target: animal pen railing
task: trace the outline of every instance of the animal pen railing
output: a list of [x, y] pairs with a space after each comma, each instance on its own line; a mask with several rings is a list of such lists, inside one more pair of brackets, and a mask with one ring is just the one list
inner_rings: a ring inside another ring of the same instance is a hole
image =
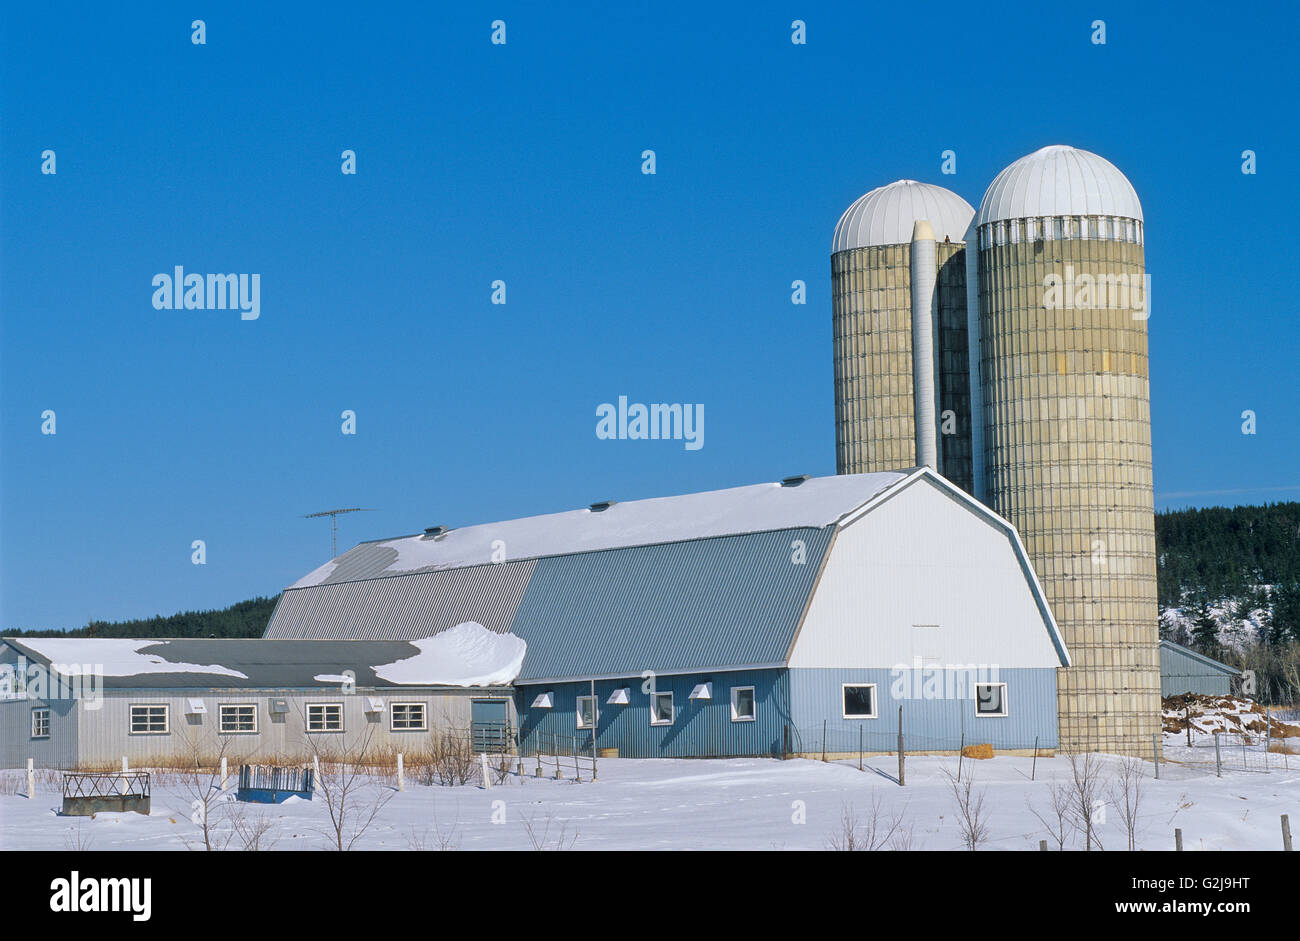
[[537, 731], [528, 737], [529, 747], [520, 746], [517, 772], [525, 775], [531, 767], [535, 777], [549, 776], [558, 779], [570, 776], [577, 781], [596, 780], [597, 764], [593, 738], [590, 734], [583, 737], [565, 736], [553, 733]]
[[88, 816], [102, 812], [136, 812], [148, 815], [151, 807], [151, 780], [149, 772], [135, 771], [116, 772], [65, 772], [63, 776], [62, 803], [61, 812], [66, 815]]

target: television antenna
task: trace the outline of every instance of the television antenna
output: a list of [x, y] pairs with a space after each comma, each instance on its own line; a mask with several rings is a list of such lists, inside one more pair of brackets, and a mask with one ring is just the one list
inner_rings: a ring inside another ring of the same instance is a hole
[[332, 548], [331, 559], [337, 557], [337, 517], [342, 514], [357, 512], [363, 512], [374, 511], [374, 508], [365, 508], [354, 507], [350, 508], [340, 508], [307, 514], [301, 518], [318, 518], [328, 516], [331, 521], [331, 542]]

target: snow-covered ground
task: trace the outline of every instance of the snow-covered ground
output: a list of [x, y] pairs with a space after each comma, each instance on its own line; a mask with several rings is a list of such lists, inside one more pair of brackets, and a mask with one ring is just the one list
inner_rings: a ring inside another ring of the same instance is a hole
[[[812, 760], [601, 760], [597, 783], [515, 776], [492, 788], [419, 786], [408, 780], [404, 793], [376, 784], [373, 791], [393, 794], [358, 844], [357, 849], [533, 849], [535, 844], [576, 849], [722, 849], [745, 850], [824, 849], [840, 835], [843, 809], [851, 805], [861, 826], [869, 820], [874, 800], [881, 818], [898, 817], [911, 849], [946, 850], [961, 848], [956, 805], [948, 778], [958, 768], [955, 757], [913, 757], [906, 762], [906, 788], [887, 778], [898, 770], [893, 758], [877, 757], [861, 772], [855, 762], [825, 764]], [[1173, 849], [1175, 827], [1182, 828], [1186, 850], [1281, 849], [1279, 815], [1286, 814], [1300, 830], [1300, 756], [1275, 755], [1271, 773], [1225, 769], [1222, 779], [1206, 768], [1162, 763], [1160, 781], [1151, 778], [1152, 764], [1145, 762], [1136, 844], [1142, 849]], [[191, 797], [179, 784], [158, 782], [151, 815], [104, 813], [92, 819], [58, 817], [59, 794], [39, 788], [34, 800], [12, 793], [24, 772], [5, 772], [0, 800], [0, 850], [183, 850], [202, 838], [192, 818]], [[1033, 781], [1030, 757], [963, 761], [963, 776], [974, 777], [976, 795], [982, 793], [990, 833], [983, 849], [1036, 850], [1040, 839], [1053, 841], [1028, 806], [1051, 819], [1050, 784], [1070, 779], [1070, 763], [1064, 758], [1039, 759]], [[283, 805], [229, 804], [213, 812], [216, 829], [226, 829], [232, 808], [244, 812], [246, 821], [263, 813], [272, 825], [267, 836], [277, 850], [327, 849], [330, 829], [326, 806], [319, 793], [314, 801], [293, 800]], [[1126, 829], [1113, 804], [1106, 804], [1096, 832], [1106, 850], [1126, 848]], [[1103, 774], [1113, 779], [1123, 759], [1102, 756]]]

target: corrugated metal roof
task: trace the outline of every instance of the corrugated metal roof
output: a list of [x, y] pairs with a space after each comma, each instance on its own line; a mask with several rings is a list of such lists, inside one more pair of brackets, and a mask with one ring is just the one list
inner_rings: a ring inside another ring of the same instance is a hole
[[1185, 675], [1188, 668], [1195, 672], [1204, 672], [1195, 669], [1191, 664], [1196, 664], [1211, 671], [1233, 676], [1239, 676], [1241, 671], [1229, 665], [1170, 640], [1160, 640], [1159, 646], [1162, 673]]
[[481, 565], [502, 557], [512, 561], [803, 527], [821, 528], [831, 524], [907, 476], [902, 471], [811, 478], [796, 486], [769, 483], [669, 497], [618, 502], [601, 511], [584, 509], [453, 529], [439, 537], [416, 535], [362, 544], [290, 585], [290, 589], [347, 581]]
[[[326, 580], [321, 586], [286, 590], [279, 601], [264, 636], [268, 638], [307, 638], [407, 640], [429, 637], [465, 621], [475, 621], [498, 634], [508, 631], [536, 562], [527, 560], [356, 581]], [[359, 550], [371, 548], [364, 545], [340, 558], [340, 563]]]
[[[539, 559], [510, 630], [529, 644], [519, 682], [532, 679], [620, 675], [782, 663], [785, 659], [833, 532], [833, 528], [799, 528]], [[804, 542], [804, 562], [794, 564], [795, 539]]]
[[[293, 640], [184, 638], [104, 639], [89, 638], [29, 639], [3, 638], [5, 642], [34, 662], [84, 666], [101, 662], [96, 647], [104, 649], [103, 658], [120, 657], [122, 646], [134, 646], [136, 653], [152, 662], [147, 672], [96, 677], [96, 683], [110, 689], [210, 689], [340, 688], [342, 670], [354, 671], [357, 687], [410, 688], [383, 680], [374, 673], [374, 668], [421, 655], [420, 647], [404, 642], [366, 640]], [[218, 673], [195, 671], [194, 665], [218, 666], [228, 672]], [[165, 672], [168, 662], [183, 668], [176, 672]]]

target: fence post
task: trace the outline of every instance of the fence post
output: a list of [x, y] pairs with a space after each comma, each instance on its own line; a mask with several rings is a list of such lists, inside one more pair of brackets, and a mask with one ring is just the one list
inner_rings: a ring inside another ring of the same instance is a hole
[[1175, 847], [1176, 851], [1182, 851], [1183, 847], [1182, 830], [1179, 828], [1175, 828]]
[[480, 755], [483, 780], [485, 789], [491, 789], [492, 785], [488, 760], [486, 752], [481, 752]]
[[29, 800], [34, 799], [34, 759], [28, 757], [26, 766], [27, 776], [27, 796]]
[[1220, 733], [1216, 730], [1213, 734], [1216, 757], [1216, 776], [1221, 777], [1222, 766], [1221, 763], [1221, 754], [1219, 737]]
[[1293, 852], [1291, 831], [1290, 830], [1289, 817], [1286, 813], [1281, 816], [1281, 824], [1283, 840], [1283, 850], [1286, 852]]
[[227, 756], [222, 756], [221, 760], [220, 777], [221, 780], [220, 789], [226, 792], [228, 784], [227, 780], [228, 776]]
[[1155, 779], [1159, 780], [1160, 774], [1160, 731], [1153, 734], [1153, 755], [1155, 774]]
[[859, 771], [863, 771], [863, 726], [859, 723]]
[[129, 770], [128, 760], [127, 756], [122, 756], [121, 768], [122, 774], [119, 779], [119, 793], [124, 796], [127, 792], [127, 787], [126, 774]]
[[558, 734], [552, 734], [552, 753], [556, 764], [554, 779], [560, 781], [563, 777], [560, 761], [558, 739]]
[[826, 762], [826, 754], [827, 750], [826, 745], [826, 740], [827, 720], [823, 719], [822, 753], [822, 761]]
[[1047, 841], [1041, 838], [1039, 846], [1040, 851], [1047, 851], [1048, 849]]
[[320, 776], [319, 755], [313, 755], [313, 791], [317, 790], [318, 783]]
[[1271, 743], [1271, 705], [1266, 705], [1266, 729], [1264, 753], [1264, 760], [1265, 772], [1269, 773], [1269, 754]]
[[905, 786], [904, 766], [905, 762], [904, 755], [904, 741], [902, 721], [902, 707], [900, 703], [899, 709], [898, 732], [898, 759], [899, 781], [900, 786]]
[[961, 781], [962, 763], [964, 756], [964, 730], [961, 735], [959, 750], [958, 781], [959, 783]]
[[576, 735], [572, 741], [572, 747], [575, 770], [575, 783], [581, 783], [581, 776], [579, 764], [577, 739]]
[[404, 791], [404, 757], [402, 753], [398, 753], [397, 758], [397, 789], [399, 792]]
[[1185, 719], [1187, 742], [1188, 747], [1192, 747], [1192, 736], [1190, 718], [1190, 703], [1185, 703]]
[[[1035, 738], [1033, 761], [1031, 767], [1031, 781], [1036, 780], [1036, 762], [1037, 758], [1039, 737], [1037, 735]], [[1044, 842], [1044, 849], [1045, 847], [1045, 840]]]

